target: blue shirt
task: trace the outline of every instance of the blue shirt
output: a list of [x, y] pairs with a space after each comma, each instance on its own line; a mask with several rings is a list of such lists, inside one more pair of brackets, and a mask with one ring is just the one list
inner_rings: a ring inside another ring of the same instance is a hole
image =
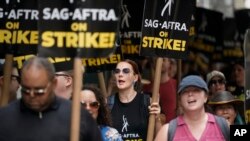
[[107, 126], [100, 126], [102, 137], [103, 141], [123, 141], [121, 136], [118, 131], [114, 128]]

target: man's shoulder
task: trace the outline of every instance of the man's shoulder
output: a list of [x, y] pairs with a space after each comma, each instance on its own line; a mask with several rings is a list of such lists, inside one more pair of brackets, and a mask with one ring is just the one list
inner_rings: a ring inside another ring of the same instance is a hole
[[0, 115], [3, 114], [11, 113], [15, 110], [19, 110], [18, 109], [20, 102], [20, 100], [16, 100], [12, 102], [5, 106], [1, 107], [0, 108]]
[[62, 106], [71, 107], [72, 102], [73, 101], [69, 100], [56, 96], [56, 103], [58, 103]]
[[11, 122], [16, 119], [18, 119], [18, 118], [20, 114], [20, 108], [19, 104], [20, 105], [18, 101], [15, 101], [5, 106], [0, 108], [0, 126], [5, 127], [10, 126], [11, 123], [8, 122], [11, 121]]

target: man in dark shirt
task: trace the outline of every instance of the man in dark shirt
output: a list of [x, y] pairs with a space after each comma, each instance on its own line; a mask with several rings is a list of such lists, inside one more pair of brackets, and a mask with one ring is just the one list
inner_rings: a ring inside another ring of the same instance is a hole
[[[0, 109], [0, 141], [68, 141], [70, 140], [71, 102], [55, 96], [53, 90], [57, 82], [54, 75], [55, 71], [54, 67], [46, 58], [33, 57], [25, 62], [21, 71], [21, 92], [22, 96], [20, 100], [15, 101], [7, 106]], [[91, 116], [87, 111], [82, 109], [81, 113], [80, 130], [80, 140], [89, 141], [101, 141], [101, 137], [100, 132], [96, 123]]]

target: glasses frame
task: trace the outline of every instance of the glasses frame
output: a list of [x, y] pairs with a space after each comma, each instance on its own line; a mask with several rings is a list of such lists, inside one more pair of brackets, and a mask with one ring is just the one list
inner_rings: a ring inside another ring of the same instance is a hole
[[215, 79], [217, 80], [212, 80], [209, 82], [209, 86], [215, 86], [217, 84], [221, 84], [219, 85], [226, 84], [226, 81], [223, 79]]
[[131, 69], [127, 68], [120, 69], [116, 68], [113, 72], [115, 74], [120, 74], [122, 72], [124, 74], [129, 74], [131, 71]]
[[100, 107], [100, 103], [97, 101], [89, 102], [87, 103], [83, 101], [81, 101], [81, 104], [83, 108], [86, 108], [88, 104], [90, 108], [94, 109], [98, 109]]
[[37, 96], [41, 96], [45, 94], [48, 90], [48, 86], [49, 87], [51, 83], [49, 83], [45, 86], [47, 87], [41, 88], [29, 88], [22, 85], [21, 86], [21, 94], [26, 95], [31, 95], [29, 94], [33, 93], [33, 95]]

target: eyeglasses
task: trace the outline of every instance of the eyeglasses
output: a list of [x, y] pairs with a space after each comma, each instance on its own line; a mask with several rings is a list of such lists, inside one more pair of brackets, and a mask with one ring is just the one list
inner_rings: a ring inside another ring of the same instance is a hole
[[221, 79], [217, 79], [219, 80], [211, 80], [209, 84], [211, 86], [212, 85], [221, 84], [225, 84], [225, 80]]
[[87, 107], [87, 105], [90, 105], [88, 106], [92, 108], [95, 109], [99, 108], [100, 104], [100, 103], [96, 101], [94, 102], [87, 103], [85, 102], [81, 102], [82, 107], [85, 108]]
[[45, 88], [30, 88], [22, 86], [21, 87], [21, 93], [26, 95], [30, 95], [32, 93], [36, 96], [41, 96], [45, 93], [46, 93], [48, 88], [50, 84], [49, 82]]
[[20, 82], [20, 76], [15, 75], [11, 75], [11, 79], [13, 80], [17, 80], [19, 84]]
[[121, 69], [116, 69], [114, 70], [114, 74], [120, 74], [121, 70], [122, 71], [123, 74], [129, 74], [131, 70], [128, 68], [123, 68], [125, 69], [119, 70]]

